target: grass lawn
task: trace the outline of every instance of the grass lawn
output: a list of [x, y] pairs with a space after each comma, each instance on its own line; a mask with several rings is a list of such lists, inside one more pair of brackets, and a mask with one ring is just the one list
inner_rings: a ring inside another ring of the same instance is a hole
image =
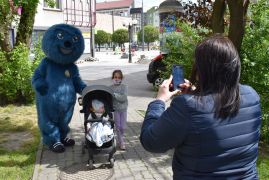
[[32, 178], [36, 156], [36, 154], [40, 140], [39, 131], [37, 125], [37, 119], [36, 110], [34, 105], [30, 106], [15, 106], [12, 105], [4, 107], [0, 107], [0, 165], [0, 179], [11, 180], [18, 179], [23, 180], [27, 180]]
[[[269, 180], [269, 145], [261, 142], [260, 145], [259, 151], [259, 155], [257, 163], [257, 166], [259, 175], [259, 179], [262, 180]], [[137, 110], [136, 112], [143, 117], [145, 116], [146, 111], [144, 110]]]
[[262, 180], [268, 180], [269, 178], [269, 146], [268, 144], [260, 143], [259, 155], [258, 159], [257, 164], [259, 175], [259, 179]]

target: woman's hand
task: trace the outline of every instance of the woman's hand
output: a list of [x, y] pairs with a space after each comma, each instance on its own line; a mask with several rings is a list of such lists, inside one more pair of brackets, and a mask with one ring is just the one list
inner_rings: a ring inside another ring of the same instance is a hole
[[189, 94], [193, 91], [195, 90], [195, 86], [192, 85], [189, 80], [185, 79], [184, 78], [185, 82], [185, 83], [179, 85], [180, 89], [181, 89], [181, 93], [184, 94]]
[[169, 79], [164, 80], [162, 84], [159, 87], [158, 93], [156, 99], [161, 100], [165, 102], [169, 100], [172, 96], [180, 93], [182, 91], [178, 90], [175, 90], [171, 92], [169, 90], [170, 84], [171, 86], [173, 76], [171, 75]]

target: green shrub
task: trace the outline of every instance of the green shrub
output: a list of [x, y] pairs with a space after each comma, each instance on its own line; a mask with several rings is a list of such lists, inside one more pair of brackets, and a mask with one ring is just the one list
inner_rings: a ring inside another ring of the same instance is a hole
[[34, 99], [34, 92], [31, 85], [31, 79], [33, 72], [36, 68], [40, 62], [45, 56], [41, 48], [41, 39], [35, 44], [33, 50], [34, 58], [32, 62], [29, 58], [29, 48], [25, 45], [21, 44], [15, 47], [10, 53], [6, 54], [0, 50], [0, 105], [12, 104], [16, 103], [17, 104], [25, 104], [32, 103]]
[[32, 63], [32, 70], [34, 71], [36, 69], [40, 62], [45, 56], [44, 52], [42, 50], [41, 45], [42, 39], [40, 36], [38, 40], [34, 45], [33, 53], [34, 55], [34, 59]]
[[267, 142], [269, 142], [269, 58], [269, 17], [268, 0], [259, 0], [256, 4], [252, 4], [250, 8], [251, 16], [251, 23], [248, 24], [245, 30], [245, 33], [240, 53], [242, 66], [241, 78], [241, 82], [249, 85], [253, 87], [260, 95], [261, 99], [263, 118], [261, 138]]
[[181, 30], [181, 33], [175, 32], [168, 34], [166, 37], [165, 49], [167, 49], [169, 53], [166, 57], [163, 62], [165, 63], [167, 71], [161, 73], [164, 78], [168, 78], [170, 76], [173, 63], [174, 64], [179, 64], [183, 65], [184, 69], [184, 77], [188, 79], [190, 78], [191, 70], [194, 57], [194, 51], [197, 44], [200, 41], [205, 37], [201, 35], [200, 35], [202, 31], [204, 35], [209, 33], [206, 29], [197, 28], [197, 29], [193, 28], [188, 24], [183, 22], [179, 22], [178, 21], [177, 26], [179, 26]]
[[[34, 98], [34, 96], [31, 85], [31, 80], [32, 72], [31, 63], [29, 60], [29, 52], [28, 48], [24, 45], [19, 45], [13, 49], [10, 53], [6, 55], [2, 52], [0, 54], [0, 65], [1, 69], [0, 76], [0, 98], [1, 96], [0, 105], [11, 103], [20, 103], [18, 104], [24, 103], [24, 104], [32, 102]], [[8, 61], [7, 59], [8, 56]]]

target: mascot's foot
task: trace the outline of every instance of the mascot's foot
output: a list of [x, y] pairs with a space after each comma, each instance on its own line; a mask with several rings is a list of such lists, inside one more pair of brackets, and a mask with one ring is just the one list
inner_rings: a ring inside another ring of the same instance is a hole
[[74, 140], [70, 138], [67, 138], [67, 137], [62, 141], [61, 141], [64, 146], [74, 146], [75, 144], [75, 140]]
[[55, 144], [50, 147], [50, 148], [53, 152], [60, 153], [64, 152], [65, 150], [64, 145], [60, 142], [56, 142]]

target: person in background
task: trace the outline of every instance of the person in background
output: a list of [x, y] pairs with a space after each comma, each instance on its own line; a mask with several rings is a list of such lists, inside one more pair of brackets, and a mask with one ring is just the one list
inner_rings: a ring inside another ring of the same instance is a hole
[[126, 128], [127, 118], [127, 109], [128, 105], [127, 92], [128, 90], [126, 85], [122, 84], [123, 76], [123, 74], [121, 70], [114, 70], [112, 74], [112, 78], [113, 84], [110, 86], [114, 93], [113, 96], [113, 100], [114, 116], [117, 133], [117, 139], [119, 147], [121, 150], [125, 150], [126, 148], [124, 140], [124, 133]]
[[[233, 44], [228, 38], [219, 35], [215, 35], [203, 41], [196, 47], [195, 56], [191, 80], [197, 89], [193, 90], [191, 83], [187, 81], [183, 84], [179, 85], [182, 90], [168, 91], [172, 81], [172, 76], [163, 82], [159, 89], [156, 99], [149, 104], [142, 127], [140, 137], [141, 144], [148, 151], [158, 153], [163, 153], [170, 149], [175, 149], [172, 163], [173, 175], [173, 179], [177, 180], [202, 179], [210, 180], [225, 179], [240, 179], [249, 180], [258, 179], [256, 164], [258, 153], [258, 145], [260, 133], [261, 119], [261, 113], [260, 100], [259, 96], [253, 88], [239, 83], [240, 75], [240, 59], [237, 51]], [[165, 111], [165, 102], [178, 93], [182, 94], [174, 97], [169, 107]]]

